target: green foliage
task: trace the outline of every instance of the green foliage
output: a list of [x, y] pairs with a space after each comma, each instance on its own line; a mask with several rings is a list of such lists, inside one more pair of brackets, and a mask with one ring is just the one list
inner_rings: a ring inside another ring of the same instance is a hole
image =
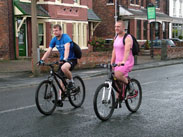
[[173, 37], [176, 37], [178, 34], [178, 30], [177, 29], [173, 29], [172, 34]]
[[183, 35], [182, 37], [181, 35], [177, 38], [182, 39], [183, 39]]
[[144, 49], [147, 50], [151, 49], [150, 48], [150, 42], [147, 40], [144, 45]]
[[88, 43], [93, 46], [93, 50], [96, 51], [107, 51], [111, 50], [111, 45], [113, 42], [110, 43], [110, 44], [106, 44], [104, 39], [102, 38], [95, 38], [91, 40], [88, 42]]

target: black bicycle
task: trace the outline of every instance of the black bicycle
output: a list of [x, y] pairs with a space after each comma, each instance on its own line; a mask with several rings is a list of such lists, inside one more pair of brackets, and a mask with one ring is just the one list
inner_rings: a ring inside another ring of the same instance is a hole
[[[108, 80], [107, 80], [102, 84], [98, 86], [94, 95], [93, 102], [94, 110], [96, 115], [100, 120], [105, 121], [109, 119], [112, 115], [114, 111], [114, 109], [118, 107], [120, 108], [123, 101], [125, 101], [125, 103], [129, 111], [134, 112], [136, 112], [139, 108], [141, 104], [142, 98], [142, 91], [141, 86], [139, 81], [133, 78], [131, 79], [130, 77], [129, 80], [130, 84], [127, 85], [119, 81], [115, 78], [114, 73], [112, 70], [112, 67], [116, 67], [117, 65], [118, 64], [114, 64], [112, 65], [107, 65], [108, 69]], [[115, 102], [115, 95], [114, 91], [116, 91], [118, 94], [118, 98]]]
[[[76, 108], [80, 107], [83, 103], [85, 98], [85, 86], [83, 81], [81, 77], [79, 76], [74, 76], [73, 79], [75, 84], [74, 85], [74, 89], [71, 90], [68, 85], [67, 79], [64, 73], [59, 72], [54, 70], [54, 66], [59, 64], [59, 62], [52, 62], [54, 63], [46, 64], [45, 63], [42, 65], [47, 66], [51, 67], [50, 71], [50, 75], [49, 75], [47, 80], [42, 81], [38, 86], [37, 91], [36, 89], [35, 99], [36, 105], [38, 109], [42, 114], [47, 115], [51, 115], [54, 111], [56, 109], [58, 98], [56, 84], [59, 90], [60, 89], [62, 92], [62, 101], [64, 101], [66, 97], [69, 99], [70, 104]], [[65, 91], [61, 86], [59, 80], [61, 80], [65, 88]]]

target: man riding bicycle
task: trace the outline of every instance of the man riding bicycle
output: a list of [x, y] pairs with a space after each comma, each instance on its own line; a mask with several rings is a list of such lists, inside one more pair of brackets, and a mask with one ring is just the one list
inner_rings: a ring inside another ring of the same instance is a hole
[[[123, 21], [117, 21], [115, 25], [115, 31], [117, 35], [117, 36], [114, 41], [113, 48], [114, 46], [112, 53], [111, 64], [115, 63], [119, 65], [118, 66], [114, 68], [114, 73], [116, 78], [120, 81], [126, 84], [129, 84], [128, 77], [127, 79], [128, 74], [132, 69], [134, 65], [134, 57], [131, 50], [133, 45], [133, 41], [131, 35], [128, 35], [125, 39], [125, 46], [123, 43], [123, 38], [125, 34], [125, 25]], [[118, 102], [118, 96], [117, 94], [117, 97], [116, 106]]]
[[[47, 51], [43, 56], [41, 60], [40, 59], [39, 64], [43, 64], [44, 62], [49, 56], [55, 46], [58, 50], [60, 54], [60, 62], [64, 65], [60, 65], [59, 67], [61, 70], [69, 80], [69, 87], [70, 89], [74, 89], [74, 82], [72, 76], [71, 69], [72, 71], [77, 63], [77, 59], [74, 52], [73, 45], [71, 38], [70, 39], [69, 35], [65, 34], [62, 33], [62, 29], [60, 25], [58, 24], [57, 24], [53, 26], [53, 33], [55, 36], [51, 41], [49, 47]], [[61, 99], [61, 90], [59, 90], [58, 100], [57, 103], [58, 103], [57, 105], [61, 107], [63, 106], [63, 103]], [[64, 90], [63, 84], [61, 81], [60, 83]]]

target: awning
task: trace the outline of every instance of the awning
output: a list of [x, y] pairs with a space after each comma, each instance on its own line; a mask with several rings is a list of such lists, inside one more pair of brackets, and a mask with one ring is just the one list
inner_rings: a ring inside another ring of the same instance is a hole
[[[15, 9], [15, 16], [31, 16], [31, 3], [23, 2], [16, 1], [15, 3], [14, 1]], [[44, 8], [39, 5], [37, 5], [37, 14], [38, 18], [50, 18], [49, 14], [48, 13]]]
[[88, 21], [93, 22], [101, 22], [101, 19], [96, 15], [92, 9], [88, 9]]
[[[147, 20], [147, 10], [145, 9], [134, 9], [128, 8], [128, 9], [122, 6], [120, 6], [119, 11], [119, 16], [122, 16], [123, 19], [134, 19]], [[163, 22], [161, 21], [170, 22], [172, 21], [172, 18], [168, 15], [164, 13], [158, 12], [156, 12], [156, 21]], [[152, 19], [151, 21], [153, 21]]]

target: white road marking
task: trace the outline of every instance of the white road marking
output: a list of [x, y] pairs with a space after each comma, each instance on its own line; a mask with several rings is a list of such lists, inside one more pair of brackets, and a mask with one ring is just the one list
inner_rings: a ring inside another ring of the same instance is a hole
[[140, 85], [146, 85], [158, 82], [159, 81], [151, 81], [149, 82], [143, 83]]
[[33, 105], [31, 105], [17, 108], [10, 109], [6, 110], [0, 111], [0, 114], [11, 112], [25, 109], [31, 108], [37, 106], [35, 104]]

